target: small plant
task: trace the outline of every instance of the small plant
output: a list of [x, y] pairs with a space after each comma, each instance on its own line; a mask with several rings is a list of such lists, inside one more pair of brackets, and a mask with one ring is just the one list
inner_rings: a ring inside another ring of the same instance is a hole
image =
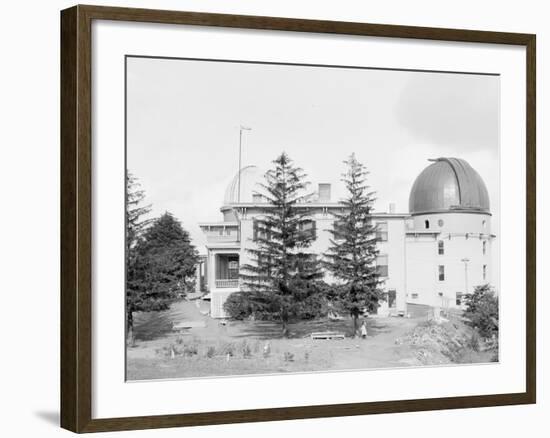
[[264, 345], [263, 350], [263, 357], [267, 359], [271, 354], [271, 346], [269, 342], [268, 342]]
[[221, 354], [225, 355], [234, 356], [235, 350], [235, 345], [232, 343], [228, 342], [222, 344], [219, 349]]
[[310, 356], [310, 355], [309, 351], [305, 351], [304, 355], [304, 359], [306, 363], [308, 363]]
[[195, 344], [191, 344], [183, 347], [183, 355], [186, 356], [190, 357], [198, 354], [198, 349], [196, 345]]
[[260, 341], [256, 340], [253, 345], [252, 351], [256, 354], [260, 352], [261, 345], [260, 347]]
[[213, 346], [209, 346], [207, 349], [206, 353], [206, 357], [211, 359], [212, 358], [215, 356], [216, 352], [216, 348]]
[[294, 360], [294, 354], [290, 352], [284, 352], [284, 361], [287, 362], [293, 362]]
[[177, 337], [175, 340], [176, 344], [180, 345], [183, 344], [184, 340], [183, 337]]
[[242, 343], [241, 350], [243, 357], [244, 358], [250, 358], [252, 355], [252, 351], [250, 346], [246, 340]]
[[477, 331], [474, 331], [468, 341], [468, 345], [473, 351], [478, 352], [480, 351], [480, 337]]

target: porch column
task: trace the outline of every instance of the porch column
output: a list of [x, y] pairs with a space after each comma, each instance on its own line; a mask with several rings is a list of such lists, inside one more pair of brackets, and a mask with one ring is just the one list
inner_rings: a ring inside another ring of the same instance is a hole
[[202, 260], [198, 260], [200, 261], [196, 264], [196, 277], [195, 292], [197, 292], [197, 293], [201, 291], [201, 272]]
[[208, 256], [208, 269], [207, 267], [209, 282], [209, 287], [210, 291], [216, 288], [215, 278], [216, 266], [216, 253], [212, 251], [209, 251]]

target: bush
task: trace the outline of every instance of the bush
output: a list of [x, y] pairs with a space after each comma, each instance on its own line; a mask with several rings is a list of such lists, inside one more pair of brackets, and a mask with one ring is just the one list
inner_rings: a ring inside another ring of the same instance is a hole
[[235, 352], [235, 346], [234, 344], [230, 342], [226, 342], [221, 344], [218, 349], [221, 354], [224, 355], [234, 356]]
[[480, 336], [486, 339], [498, 335], [499, 325], [498, 298], [493, 289], [488, 283], [484, 285], [477, 286], [472, 294], [467, 295], [465, 299], [466, 309], [463, 315], [468, 321], [471, 326], [478, 330]]
[[183, 355], [188, 357], [193, 356], [198, 354], [198, 348], [196, 345], [192, 344], [190, 345], [186, 345], [183, 349]]
[[257, 311], [255, 303], [251, 299], [251, 294], [246, 292], [236, 292], [231, 294], [230, 294], [224, 304], [224, 309], [230, 316], [230, 317], [238, 320], [242, 320], [247, 318], [253, 315]]
[[241, 349], [241, 351], [244, 359], [245, 358], [250, 358], [252, 355], [252, 350], [248, 342], [246, 340], [242, 342]]
[[[279, 308], [276, 295], [269, 292], [254, 292], [237, 292], [230, 295], [224, 303], [224, 310], [228, 313], [230, 317], [239, 320], [243, 320], [249, 318], [253, 318], [257, 320], [279, 320]], [[296, 280], [288, 286], [294, 297], [294, 304], [292, 309], [290, 309], [290, 317], [301, 320], [318, 318], [327, 315], [328, 309], [327, 297], [330, 288], [327, 284], [321, 281], [314, 281]]]
[[207, 349], [206, 353], [206, 357], [209, 358], [213, 358], [215, 356], [216, 352], [216, 348], [213, 346], [209, 346]]

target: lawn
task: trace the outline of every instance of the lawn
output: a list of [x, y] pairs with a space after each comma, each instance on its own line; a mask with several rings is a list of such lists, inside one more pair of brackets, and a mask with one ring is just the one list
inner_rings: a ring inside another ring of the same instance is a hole
[[[279, 373], [414, 366], [451, 363], [451, 359], [432, 349], [441, 347], [432, 345], [425, 347], [417, 342], [408, 342], [409, 335], [423, 329], [427, 322], [427, 312], [416, 309], [412, 318], [366, 318], [369, 337], [365, 340], [351, 337], [352, 322], [349, 318], [341, 321], [332, 321], [325, 319], [298, 322], [290, 324], [290, 338], [282, 338], [280, 325], [272, 322], [250, 321], [229, 321], [225, 324], [202, 314], [206, 303], [181, 301], [172, 305], [169, 311], [136, 315], [136, 346], [127, 349], [127, 380], [134, 380]], [[319, 331], [333, 331], [346, 333], [346, 340], [312, 340], [309, 335]], [[172, 331], [172, 323], [178, 323], [184, 321], [194, 321], [204, 325], [176, 333]], [[484, 362], [489, 360], [488, 355], [468, 354], [469, 360], [473, 362]], [[461, 341], [466, 345], [468, 335], [465, 328], [460, 328]], [[444, 327], [438, 330], [444, 332], [448, 328]]]

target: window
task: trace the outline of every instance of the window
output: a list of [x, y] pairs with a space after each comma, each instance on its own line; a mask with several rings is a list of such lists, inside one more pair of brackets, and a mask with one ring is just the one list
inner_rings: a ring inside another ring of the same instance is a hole
[[438, 268], [438, 275], [439, 281], [445, 281], [445, 269], [444, 265], [439, 265]]
[[316, 239], [316, 222], [313, 220], [306, 220], [299, 223], [299, 230], [303, 232], [308, 233], [312, 239]]
[[319, 201], [330, 201], [331, 195], [331, 184], [324, 183], [320, 183], [318, 186]]
[[486, 248], [487, 244], [486, 246], [487, 242], [485, 241], [483, 241], [482, 244], [482, 254], [485, 255], [486, 253]]
[[444, 255], [444, 241], [440, 240], [439, 242], [438, 240], [438, 255]]
[[262, 202], [262, 198], [263, 198], [261, 194], [253, 194], [253, 203], [260, 203]]
[[239, 277], [239, 264], [238, 257], [230, 257], [228, 263], [228, 278], [231, 279], [238, 279]]
[[387, 222], [378, 222], [376, 225], [376, 236], [377, 240], [382, 241], [387, 241], [388, 239], [388, 226]]
[[219, 228], [218, 232], [221, 237], [223, 234], [223, 228]]
[[462, 296], [463, 296], [462, 292], [456, 292], [456, 301], [455, 301], [457, 306], [461, 306], [462, 304]]
[[483, 280], [486, 280], [487, 276], [487, 265], [483, 265], [482, 270], [482, 276]]
[[254, 220], [253, 223], [253, 241], [257, 241], [259, 239], [264, 239], [262, 240], [268, 239], [269, 234], [265, 224], [264, 222], [258, 220]]
[[394, 289], [389, 289], [388, 292], [387, 297], [388, 295], [388, 307], [391, 308], [395, 308], [396, 306], [396, 290]]
[[345, 238], [346, 231], [345, 224], [341, 221], [335, 220], [333, 223], [333, 229], [336, 234], [332, 235], [335, 239], [340, 240]]
[[231, 231], [228, 227], [228, 229], [226, 229], [226, 235], [229, 236], [231, 235]]
[[429, 229], [430, 225], [429, 220], [425, 220], [425, 229]]
[[411, 296], [412, 299], [417, 299], [419, 298], [419, 294], [417, 293], [412, 293]]
[[386, 255], [378, 255], [376, 259], [376, 263], [378, 274], [382, 277], [388, 277], [388, 256]]

